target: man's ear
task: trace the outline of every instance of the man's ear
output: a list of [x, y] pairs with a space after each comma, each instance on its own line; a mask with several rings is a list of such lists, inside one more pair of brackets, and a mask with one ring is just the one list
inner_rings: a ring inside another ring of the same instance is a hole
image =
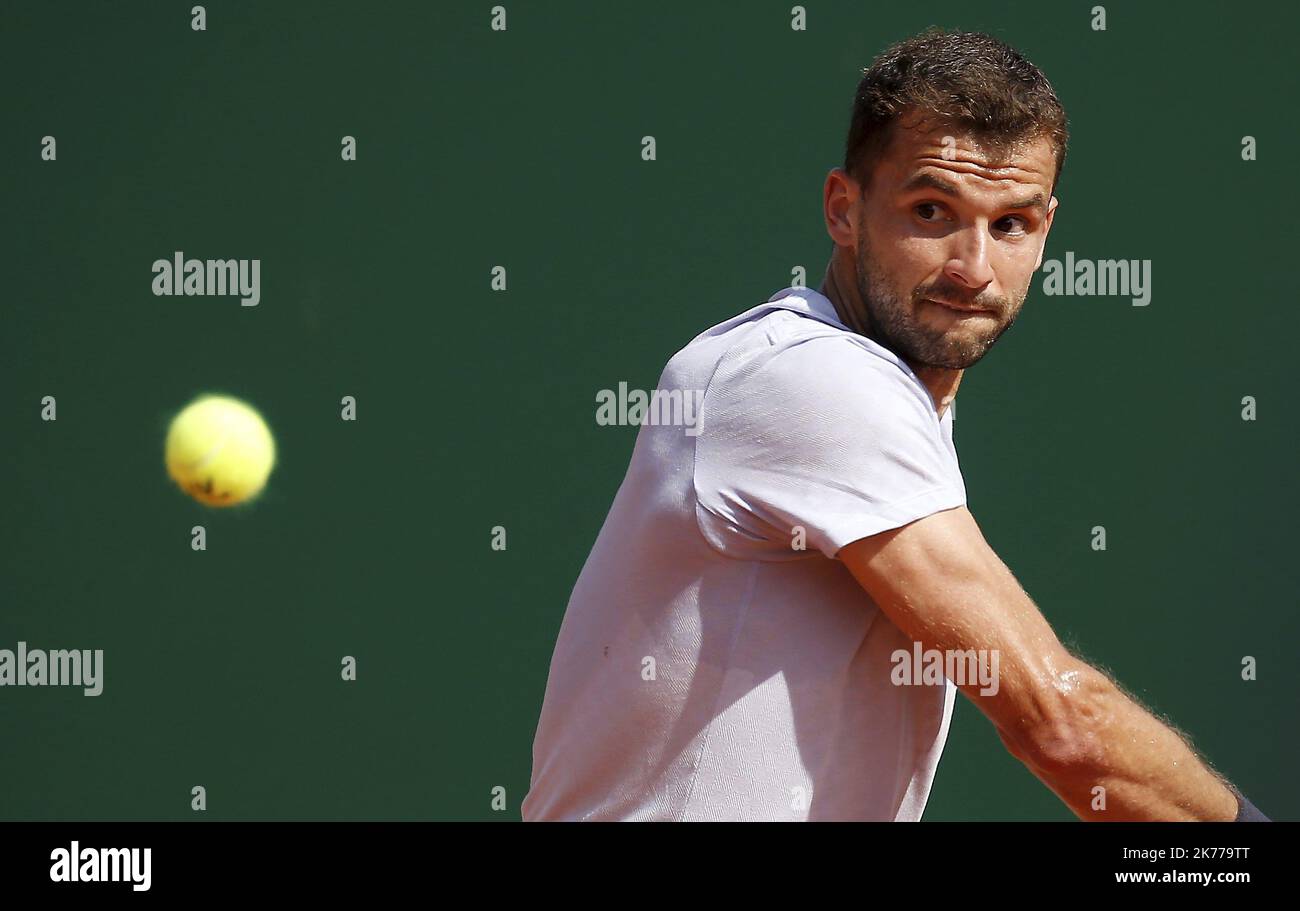
[[831, 170], [826, 177], [823, 190], [824, 222], [829, 235], [836, 246], [854, 247], [852, 216], [852, 212], [860, 189], [856, 180], [838, 167]]
[[1046, 246], [1047, 238], [1049, 234], [1053, 223], [1056, 210], [1059, 204], [1059, 200], [1053, 195], [1049, 202], [1047, 213], [1045, 219], [1042, 243], [1034, 269], [1036, 272], [1041, 266]]

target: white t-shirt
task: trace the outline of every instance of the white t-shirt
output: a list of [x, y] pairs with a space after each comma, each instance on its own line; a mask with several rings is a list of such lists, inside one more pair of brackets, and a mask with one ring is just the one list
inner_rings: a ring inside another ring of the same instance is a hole
[[657, 389], [703, 392], [695, 426], [643, 423], [626, 475], [572, 593], [558, 636], [533, 749], [531, 786], [522, 806], [523, 820], [919, 820], [949, 727], [956, 688], [950, 683], [904, 686], [891, 684], [892, 652], [912, 646], [834, 556], [843, 545], [967, 502], [952, 436], [953, 407], [940, 419], [927, 389], [900, 357], [842, 325], [829, 299], [811, 289], [787, 288], [760, 305], [700, 334], [668, 362]]

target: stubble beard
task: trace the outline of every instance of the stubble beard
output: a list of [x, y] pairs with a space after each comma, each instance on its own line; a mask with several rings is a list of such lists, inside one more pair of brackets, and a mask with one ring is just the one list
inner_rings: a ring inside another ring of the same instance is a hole
[[[901, 297], [893, 290], [896, 286], [875, 261], [863, 234], [858, 241], [856, 279], [860, 299], [866, 312], [862, 316], [867, 335], [905, 360], [914, 368], [966, 369], [982, 359], [1002, 334], [1016, 321], [1025, 293], [1017, 300], [985, 294], [970, 299], [953, 283], [945, 279], [913, 290], [907, 298]], [[989, 309], [991, 314], [974, 318], [978, 325], [964, 319], [944, 327], [920, 311], [934, 306], [923, 302], [928, 296]]]

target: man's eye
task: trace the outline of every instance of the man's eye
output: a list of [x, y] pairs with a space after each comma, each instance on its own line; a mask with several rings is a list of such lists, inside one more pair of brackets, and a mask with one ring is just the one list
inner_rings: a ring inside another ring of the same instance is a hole
[[940, 213], [939, 206], [933, 203], [923, 203], [915, 206], [915, 211], [918, 217], [925, 221], [931, 221], [936, 220]]
[[1028, 222], [1023, 218], [1016, 216], [1008, 216], [999, 220], [995, 225], [996, 229], [1003, 233], [1014, 234], [1019, 234], [1027, 232], [1028, 228]]

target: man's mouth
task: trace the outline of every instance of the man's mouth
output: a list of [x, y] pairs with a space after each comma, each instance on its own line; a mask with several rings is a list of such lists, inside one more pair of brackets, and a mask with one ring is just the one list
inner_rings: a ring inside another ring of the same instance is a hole
[[966, 314], [982, 314], [991, 315], [992, 311], [986, 309], [931, 299], [923, 299], [928, 303], [956, 312]]

